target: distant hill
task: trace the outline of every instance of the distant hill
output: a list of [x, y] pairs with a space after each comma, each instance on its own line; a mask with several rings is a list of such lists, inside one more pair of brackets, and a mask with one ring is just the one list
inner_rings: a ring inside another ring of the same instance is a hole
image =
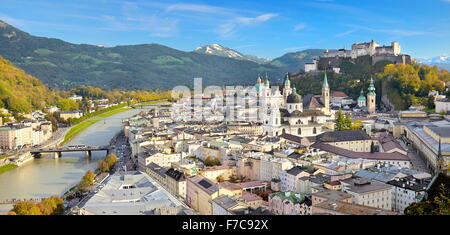
[[288, 53], [280, 57], [275, 59], [268, 63], [269, 64], [278, 67], [279, 69], [282, 73], [291, 72], [297, 72], [304, 69], [304, 64], [307, 63], [312, 62], [313, 59], [319, 59], [319, 57], [323, 55], [324, 49], [307, 49], [309, 50], [305, 50], [298, 52]]
[[267, 72], [270, 78], [279, 77], [283, 75], [276, 66], [206, 54], [180, 51], [159, 44], [149, 44], [109, 47], [81, 44], [73, 44], [57, 39], [33, 36], [0, 21], [0, 55], [11, 61], [16, 65], [41, 80], [52, 88], [67, 89], [84, 85], [98, 87], [104, 89], [116, 88], [125, 90], [136, 89], [170, 89], [177, 85], [185, 85], [192, 86], [193, 77], [203, 77], [203, 85], [220, 85], [254, 83], [258, 74]]
[[271, 61], [271, 59], [256, 57], [258, 56], [249, 55], [245, 55], [235, 50], [222, 46], [218, 44], [210, 44], [212, 45], [200, 46], [202, 47], [197, 47], [193, 52], [205, 54], [214, 55], [231, 58], [241, 60], [245, 60], [252, 61], [258, 63], [266, 63]]
[[40, 109], [51, 103], [55, 103], [56, 98], [53, 92], [50, 91], [41, 81], [26, 73], [23, 70], [16, 67], [9, 61], [0, 56], [0, 107], [13, 111], [15, 113], [28, 112], [34, 109]]
[[147, 89], [151, 90], [160, 89], [168, 90], [178, 85], [193, 86], [193, 77], [203, 77], [203, 86], [212, 85], [224, 85], [251, 84], [255, 82], [258, 74], [267, 74], [272, 82], [281, 82], [286, 72], [295, 73], [303, 69], [306, 62], [310, 62], [323, 54], [323, 49], [312, 49], [299, 52], [289, 53], [272, 60], [249, 55], [244, 55], [234, 50], [216, 44], [200, 47], [191, 52], [180, 51], [172, 48], [157, 44], [148, 44], [107, 47], [100, 45], [74, 44], [52, 38], [34, 36], [20, 30], [0, 20], [0, 55], [9, 60], [30, 74], [38, 78], [50, 87], [60, 89], [69, 89], [82, 86], [91, 86], [106, 89], [120, 89], [124, 90]]

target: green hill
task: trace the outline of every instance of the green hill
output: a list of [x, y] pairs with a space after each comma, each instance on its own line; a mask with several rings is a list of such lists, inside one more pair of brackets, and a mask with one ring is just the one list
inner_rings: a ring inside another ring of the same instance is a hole
[[309, 49], [302, 51], [298, 52], [288, 53], [282, 56], [271, 61], [269, 64], [275, 66], [279, 69], [281, 73], [292, 72], [297, 72], [304, 69], [304, 64], [307, 63], [312, 62], [313, 59], [319, 59], [319, 57], [323, 55], [324, 50], [322, 49]]
[[10, 62], [0, 56], [0, 107], [13, 111], [15, 113], [27, 112], [36, 109], [40, 109], [49, 103], [55, 103], [55, 94], [46, 87], [41, 81], [26, 73], [23, 70], [16, 67]]
[[16, 65], [39, 79], [52, 88], [65, 89], [76, 87], [83, 85], [98, 87], [104, 89], [116, 88], [121, 89], [170, 89], [177, 85], [192, 85], [193, 77], [203, 77], [203, 85], [222, 85], [254, 82], [258, 73], [267, 72], [271, 78], [283, 75], [276, 66], [259, 64], [251, 61], [244, 61], [212, 55], [181, 51], [157, 44], [149, 44], [109, 47], [80, 44], [73, 44], [57, 39], [33, 36], [0, 21], [0, 55], [11, 61]]

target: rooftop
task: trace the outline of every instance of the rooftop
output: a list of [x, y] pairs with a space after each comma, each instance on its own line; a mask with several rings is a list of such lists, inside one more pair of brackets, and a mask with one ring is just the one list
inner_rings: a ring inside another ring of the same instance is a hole
[[376, 152], [372, 153], [368, 152], [356, 152], [341, 148], [327, 144], [319, 142], [314, 143], [316, 144], [311, 145], [311, 147], [319, 149], [323, 151], [350, 158], [360, 158], [372, 160], [388, 160], [405, 161], [409, 161], [409, 160], [408, 156], [401, 154], [397, 152], [390, 153], [380, 152]]
[[94, 214], [117, 214], [122, 215], [151, 214], [155, 214], [155, 209], [164, 207], [183, 208], [183, 203], [174, 197], [163, 188], [159, 184], [146, 174], [141, 172], [127, 172], [124, 174], [117, 174], [110, 176], [105, 185], [102, 189], [88, 200], [82, 208]]
[[346, 141], [367, 140], [371, 140], [370, 136], [367, 135], [367, 133], [361, 130], [351, 130], [347, 131], [340, 131], [326, 132], [319, 135], [316, 138], [318, 142], [336, 142]]
[[415, 178], [412, 176], [406, 176], [408, 177], [401, 178], [397, 178], [386, 183], [388, 184], [407, 189], [417, 192], [424, 191], [425, 192], [431, 181], [431, 178], [425, 179], [420, 180]]
[[315, 195], [316, 197], [325, 198], [325, 199], [338, 201], [350, 198], [352, 197], [351, 195], [345, 192], [333, 190], [329, 190], [325, 189], [325, 190], [320, 191], [312, 194], [313, 198]]
[[217, 204], [223, 208], [227, 210], [234, 207], [238, 205], [238, 203], [232, 198], [227, 195], [222, 195], [212, 200], [213, 202]]
[[387, 184], [376, 181], [371, 180], [362, 178], [349, 178], [341, 181], [344, 190], [347, 191], [358, 193], [366, 193], [376, 191], [385, 190], [391, 188], [392, 188], [392, 186]]
[[313, 207], [315, 207], [338, 212], [343, 214], [352, 215], [395, 215], [398, 214], [394, 212], [373, 207], [365, 206], [357, 204], [350, 203], [339, 201], [330, 201], [330, 200], [318, 204]]
[[194, 176], [186, 179], [189, 181], [193, 183], [198, 187], [206, 192], [211, 195], [219, 190], [219, 184], [212, 181], [206, 178], [199, 175]]

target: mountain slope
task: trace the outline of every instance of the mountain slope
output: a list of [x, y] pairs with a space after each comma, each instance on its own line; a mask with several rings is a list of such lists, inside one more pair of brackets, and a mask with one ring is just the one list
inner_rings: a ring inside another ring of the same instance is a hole
[[50, 91], [42, 82], [30, 75], [25, 73], [24, 71], [16, 67], [9, 61], [0, 56], [0, 107], [13, 111], [15, 113], [28, 112], [34, 109], [39, 109], [44, 107], [50, 103], [54, 103], [56, 98], [53, 92]]
[[200, 46], [202, 47], [197, 47], [193, 52], [205, 54], [214, 55], [231, 58], [241, 60], [245, 60], [252, 61], [258, 63], [266, 63], [271, 61], [270, 59], [257, 57], [258, 56], [249, 55], [245, 55], [235, 50], [225, 47], [222, 46], [218, 44], [210, 44], [212, 45]]
[[210, 85], [247, 84], [254, 82], [258, 73], [268, 73], [270, 78], [282, 76], [277, 66], [265, 65], [245, 60], [239, 60], [213, 55], [181, 51], [157, 44], [149, 44], [109, 47], [70, 43], [57, 39], [33, 36], [0, 21], [0, 54], [32, 75], [40, 79], [51, 87], [55, 88], [64, 89], [88, 85], [108, 89], [112, 88], [125, 89], [171, 89], [177, 85], [193, 86], [193, 77], [202, 77], [204, 86]]
[[319, 57], [323, 55], [324, 50], [322, 49], [310, 49], [298, 52], [288, 53], [271, 61], [269, 64], [275, 66], [279, 68], [281, 73], [292, 72], [297, 72], [304, 69], [304, 64], [307, 63], [312, 62], [313, 59], [319, 59]]

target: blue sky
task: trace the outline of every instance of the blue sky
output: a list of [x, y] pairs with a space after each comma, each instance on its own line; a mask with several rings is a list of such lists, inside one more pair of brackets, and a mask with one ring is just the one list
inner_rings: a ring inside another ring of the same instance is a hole
[[352, 43], [374, 40], [386, 45], [398, 40], [402, 48], [402, 52], [417, 58], [424, 58], [450, 54], [450, 0], [378, 0], [374, 1], [358, 0], [238, 0], [193, 0], [189, 1], [159, 0], [152, 1], [136, 0], [123, 1], [113, 0], [41, 0], [37, 1], [27, 0], [0, 0], [0, 19], [33, 35], [57, 38], [74, 43], [100, 44], [109, 46], [151, 43], [158, 43], [181, 50], [190, 51], [201, 45], [216, 43], [232, 48], [244, 53], [270, 58], [274, 58], [289, 52], [299, 51], [304, 49], [323, 48], [333, 49], [350, 48]]

